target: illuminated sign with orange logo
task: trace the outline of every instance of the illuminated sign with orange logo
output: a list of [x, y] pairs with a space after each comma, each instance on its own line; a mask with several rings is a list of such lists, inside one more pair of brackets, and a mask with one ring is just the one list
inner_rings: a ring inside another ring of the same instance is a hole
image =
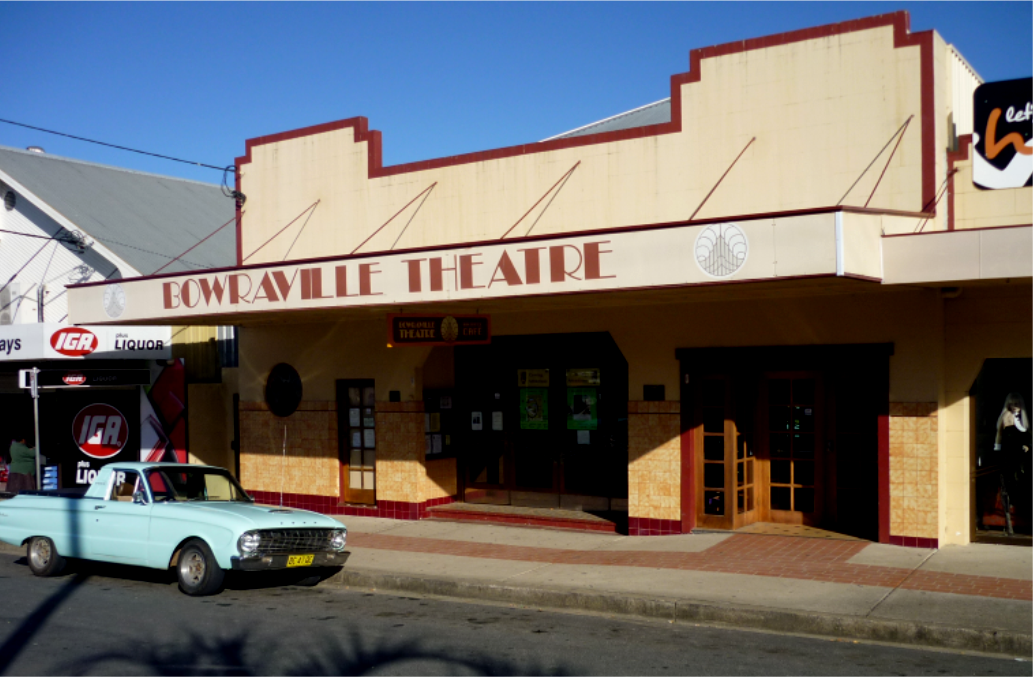
[[973, 181], [976, 186], [983, 189], [1014, 188], [1033, 185], [1033, 77], [984, 84], [976, 88], [974, 96], [973, 171]]

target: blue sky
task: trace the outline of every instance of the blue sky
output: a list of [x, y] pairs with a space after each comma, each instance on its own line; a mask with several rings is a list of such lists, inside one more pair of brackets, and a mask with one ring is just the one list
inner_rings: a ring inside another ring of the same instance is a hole
[[[535, 141], [669, 96], [669, 75], [687, 70], [690, 49], [904, 9], [910, 11], [912, 31], [935, 29], [961, 52], [987, 82], [1029, 76], [1033, 68], [1033, 2], [890, 2], [484, 3], [0, 3], [5, 31], [0, 44], [0, 118], [219, 166], [231, 164], [248, 138], [359, 115], [383, 132], [385, 164], [396, 164]], [[0, 145], [22, 148], [38, 144], [52, 154], [216, 183], [222, 178], [218, 172], [104, 148], [0, 123]]]

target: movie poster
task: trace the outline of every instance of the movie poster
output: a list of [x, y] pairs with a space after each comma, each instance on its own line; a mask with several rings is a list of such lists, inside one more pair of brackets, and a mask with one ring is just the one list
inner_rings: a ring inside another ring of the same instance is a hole
[[548, 391], [544, 388], [521, 388], [519, 401], [520, 411], [520, 428], [532, 430], [548, 430]]
[[598, 426], [597, 399], [597, 388], [567, 388], [567, 430], [596, 430]]

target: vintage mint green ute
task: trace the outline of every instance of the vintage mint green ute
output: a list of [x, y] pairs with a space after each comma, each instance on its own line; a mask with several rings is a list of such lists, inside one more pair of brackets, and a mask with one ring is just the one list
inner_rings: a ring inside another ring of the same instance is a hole
[[175, 568], [181, 591], [194, 596], [213, 594], [221, 589], [226, 570], [264, 570], [300, 567], [339, 567], [345, 563], [346, 528], [335, 519], [310, 511], [255, 504], [228, 471], [220, 468], [190, 464], [136, 463], [112, 463], [103, 468], [85, 494], [80, 496], [29, 492], [0, 503], [0, 540], [15, 545], [26, 545], [29, 569], [37, 576], [54, 576], [62, 570], [65, 557], [143, 566], [160, 569]]

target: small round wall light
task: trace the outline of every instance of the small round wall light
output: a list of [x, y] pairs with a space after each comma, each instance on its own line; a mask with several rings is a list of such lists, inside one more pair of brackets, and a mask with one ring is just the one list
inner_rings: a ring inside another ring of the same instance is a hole
[[301, 378], [296, 370], [290, 365], [286, 363], [279, 363], [273, 367], [268, 376], [265, 389], [265, 398], [271, 412], [278, 417], [288, 417], [296, 411], [302, 399], [303, 390]]

